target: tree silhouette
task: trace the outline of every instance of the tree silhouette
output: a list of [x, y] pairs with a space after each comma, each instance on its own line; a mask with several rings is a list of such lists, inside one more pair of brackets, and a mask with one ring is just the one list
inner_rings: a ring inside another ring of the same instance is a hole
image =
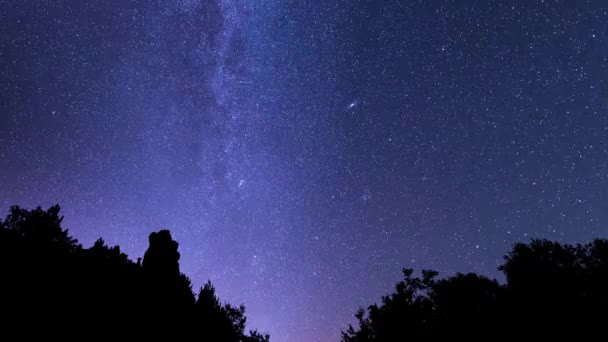
[[404, 270], [404, 280], [398, 283], [393, 294], [383, 297], [380, 305], [374, 303], [366, 310], [361, 309], [356, 313], [357, 327], [350, 326], [342, 335], [342, 342], [385, 341], [395, 341], [425, 339], [487, 339], [494, 338], [499, 331], [501, 338], [547, 338], [595, 336], [603, 332], [603, 326], [608, 315], [605, 310], [608, 299], [606, 290], [608, 283], [608, 240], [598, 239], [586, 245], [565, 245], [545, 240], [532, 240], [529, 244], [517, 243], [505, 258], [505, 263], [498, 268], [506, 275], [507, 281], [505, 285], [473, 273], [461, 274], [437, 280], [437, 272], [423, 271], [421, 277], [414, 277], [411, 269]]
[[235, 307], [220, 302], [210, 281], [203, 287], [196, 302], [190, 279], [179, 271], [178, 243], [173, 240], [168, 229], [149, 234], [150, 245], [141, 262], [134, 263], [117, 246], [109, 247], [100, 237], [91, 248], [84, 248], [61, 227], [62, 218], [59, 214], [60, 209], [57, 205], [45, 210], [39, 207], [33, 210], [26, 210], [16, 206], [11, 207], [5, 221], [0, 220], [0, 316], [2, 320], [3, 336], [8, 337], [17, 332], [22, 336], [28, 333], [45, 332], [45, 337], [54, 332], [59, 336], [67, 336], [72, 333], [69, 325], [86, 334], [108, 332], [148, 337], [171, 336], [175, 339], [193, 338], [204, 341], [266, 342], [270, 337], [252, 330], [249, 334], [244, 333], [246, 320], [244, 306]]
[[433, 284], [430, 298], [433, 304], [433, 316], [431, 321], [433, 326], [433, 336], [448, 338], [452, 336], [465, 336], [476, 339], [484, 339], [500, 327], [496, 323], [501, 321], [498, 299], [504, 289], [494, 280], [472, 273], [464, 274], [459, 273], [455, 276], [439, 280]]
[[[169, 335], [174, 339], [192, 338], [205, 341], [248, 342], [268, 342], [270, 336], [253, 331], [246, 332], [245, 307], [220, 302], [212, 282], [206, 282], [195, 297], [190, 279], [180, 271], [178, 244], [166, 229], [149, 235], [150, 244], [142, 260], [134, 262], [116, 246], [108, 246], [100, 238], [89, 248], [84, 248], [61, 227], [60, 206], [28, 210], [13, 206], [4, 220], [0, 220], [0, 315], [3, 337], [41, 333], [67, 337], [77, 331], [87, 334], [111, 333], [150, 338]], [[410, 269], [403, 269], [403, 280], [397, 284], [393, 293], [382, 298], [381, 302], [356, 312], [357, 324], [342, 333], [342, 342], [393, 341], [424, 339], [489, 339], [498, 336], [507, 339], [532, 338], [551, 339], [569, 337], [584, 339], [601, 336], [608, 313], [608, 240], [597, 239], [587, 244], [570, 245], [544, 240], [515, 244], [499, 268], [506, 276], [506, 284], [472, 273], [439, 278], [437, 272], [424, 270], [419, 277]]]
[[608, 240], [597, 239], [587, 244], [565, 245], [545, 240], [534, 240], [528, 244], [517, 243], [505, 258], [505, 263], [499, 268], [506, 276], [508, 283], [508, 299], [512, 307], [526, 308], [512, 318], [523, 327], [552, 332], [556, 337], [571, 333], [575, 329], [582, 331], [592, 332], [602, 326], [604, 321], [608, 316], [605, 310], [608, 299], [606, 290], [608, 283]]

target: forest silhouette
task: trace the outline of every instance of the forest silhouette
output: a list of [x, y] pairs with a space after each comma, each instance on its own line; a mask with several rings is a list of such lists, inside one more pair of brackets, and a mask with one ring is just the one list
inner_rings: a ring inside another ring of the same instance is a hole
[[342, 333], [342, 342], [429, 340], [548, 340], [573, 338], [577, 340], [603, 339], [608, 307], [608, 240], [596, 239], [590, 243], [576, 246], [544, 240], [533, 240], [529, 243], [516, 243], [504, 259], [504, 264], [499, 267], [506, 277], [507, 283], [502, 285], [496, 281], [474, 273], [460, 274], [438, 280], [438, 272], [424, 270], [420, 276], [414, 276], [412, 269], [403, 269], [403, 280], [398, 283], [393, 293], [383, 297], [380, 304], [374, 304], [356, 313], [357, 325]]
[[2, 337], [31, 335], [47, 337], [51, 335], [72, 338], [75, 331], [86, 334], [88, 340], [107, 334], [113, 338], [129, 336], [155, 339], [171, 336], [170, 340], [192, 339], [205, 341], [268, 342], [270, 336], [253, 331], [245, 334], [245, 307], [221, 303], [212, 284], [208, 281], [195, 296], [190, 279], [180, 272], [178, 244], [166, 229], [149, 235], [149, 245], [142, 262], [132, 262], [117, 246], [109, 247], [99, 238], [91, 248], [84, 248], [60, 226], [63, 218], [59, 215], [60, 208], [56, 205], [48, 209], [25, 210], [17, 206], [12, 206], [6, 219], [0, 222], [0, 301]]
[[[270, 339], [269, 335], [253, 331], [246, 332], [245, 307], [222, 303], [217, 296], [213, 285], [208, 281], [195, 296], [190, 279], [180, 272], [178, 245], [167, 229], [150, 234], [148, 248], [142, 260], [132, 261], [117, 247], [108, 247], [101, 238], [91, 248], [84, 248], [61, 227], [60, 207], [56, 205], [44, 210], [39, 207], [29, 211], [14, 205], [5, 220], [0, 220], [0, 319], [3, 337], [51, 336], [99, 338], [103, 336], [136, 336], [140, 338], [158, 338], [169, 335], [172, 340], [191, 339], [206, 341], [266, 342]], [[398, 283], [394, 293], [383, 297], [380, 304], [374, 304], [356, 313], [357, 323], [342, 333], [342, 342], [429, 340], [440, 339], [548, 339], [574, 337], [578, 339], [601, 338], [606, 320], [608, 273], [608, 240], [597, 239], [588, 244], [570, 245], [544, 240], [515, 244], [499, 268], [506, 276], [505, 285], [475, 273], [461, 274], [439, 279], [437, 272], [426, 270], [416, 277], [412, 269], [403, 269], [403, 280]]]

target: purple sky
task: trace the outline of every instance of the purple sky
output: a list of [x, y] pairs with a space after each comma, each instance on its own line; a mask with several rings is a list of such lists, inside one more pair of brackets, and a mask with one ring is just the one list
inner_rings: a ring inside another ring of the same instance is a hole
[[496, 267], [512, 242], [539, 236], [571, 243], [608, 235], [608, 3], [604, 1], [280, 1], [276, 0], [84, 1], [8, 1], [0, 2], [0, 204], [4, 211], [13, 204], [29, 207], [59, 203], [71, 233], [87, 247], [101, 235], [109, 244], [118, 244], [134, 260], [145, 252], [149, 232], [168, 228], [180, 245], [181, 267], [197, 288], [210, 278], [223, 300], [247, 305], [250, 327], [269, 332], [273, 341], [336, 341], [358, 307], [375, 302], [399, 280], [401, 267], [432, 268], [446, 274], [470, 270], [497, 277]]

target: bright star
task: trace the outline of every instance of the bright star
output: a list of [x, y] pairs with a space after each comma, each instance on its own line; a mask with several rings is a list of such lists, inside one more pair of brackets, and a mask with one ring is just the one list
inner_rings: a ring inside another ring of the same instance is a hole
[[356, 100], [352, 102], [348, 105], [347, 110], [349, 110], [353, 108], [358, 104], [358, 100]]

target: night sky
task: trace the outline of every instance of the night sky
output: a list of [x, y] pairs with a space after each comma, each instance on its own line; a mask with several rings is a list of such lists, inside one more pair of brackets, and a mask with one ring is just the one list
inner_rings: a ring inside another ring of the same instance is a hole
[[608, 235], [608, 1], [281, 1], [277, 0], [85, 1], [0, 1], [0, 204], [3, 217], [12, 203], [27, 207], [61, 204], [65, 226], [86, 247], [102, 236], [109, 245], [119, 244], [132, 260], [144, 255], [150, 232], [168, 228], [180, 244], [181, 270], [192, 278], [195, 289], [211, 278], [222, 300], [246, 304], [249, 327], [269, 332], [273, 341], [337, 341], [358, 307], [369, 305], [394, 288], [403, 267], [435, 269], [444, 274], [473, 271], [501, 279], [496, 269], [512, 242], [541, 237], [572, 243]]

